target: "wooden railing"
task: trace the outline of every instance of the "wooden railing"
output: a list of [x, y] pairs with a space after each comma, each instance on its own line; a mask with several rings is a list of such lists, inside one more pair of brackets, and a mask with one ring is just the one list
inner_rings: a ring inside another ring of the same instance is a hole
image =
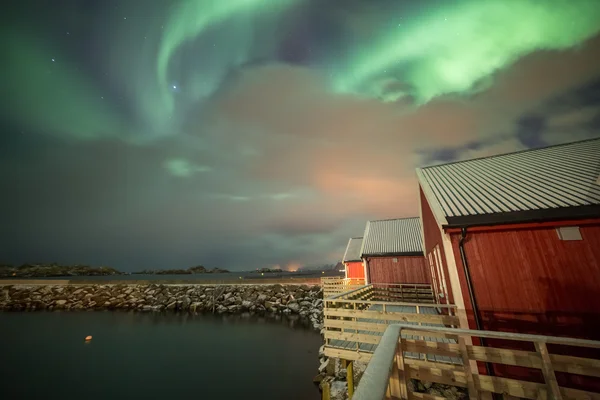
[[350, 292], [324, 299], [324, 332], [325, 344], [324, 351], [326, 356], [340, 358], [347, 360], [369, 361], [384, 332], [389, 324], [400, 323], [411, 323], [417, 326], [424, 324], [432, 324], [450, 327], [459, 326], [459, 321], [456, 312], [456, 306], [418, 303], [373, 301], [363, 299], [370, 296], [373, 289], [369, 286], [365, 286]]
[[324, 298], [344, 293], [355, 289], [362, 286], [365, 284], [363, 279], [355, 279], [336, 277], [322, 277], [321, 280], [321, 284], [323, 288], [323, 292]]
[[433, 293], [432, 286], [429, 284], [396, 284], [374, 283], [366, 286], [359, 294], [355, 294], [354, 297], [356, 299], [387, 302], [401, 302], [424, 303], [435, 303], [435, 297]]
[[[600, 349], [600, 342], [588, 340], [499, 332], [405, 325], [390, 325], [385, 332], [353, 396], [353, 400], [398, 399], [420, 399], [433, 400], [442, 398], [427, 394], [409, 392], [407, 386], [409, 378], [467, 388], [470, 400], [491, 398], [491, 394], [502, 394], [510, 398], [573, 400], [600, 399], [599, 393], [559, 386], [555, 372], [567, 373], [600, 378], [600, 360], [595, 359], [553, 354], [548, 349], [547, 344]], [[540, 371], [543, 378], [543, 383], [478, 374], [476, 361], [497, 365], [505, 365], [532, 368]], [[507, 348], [485, 347], [470, 344], [483, 338], [534, 344], [535, 351], [513, 350]], [[432, 355], [451, 358], [460, 362], [440, 362], [431, 360]], [[457, 338], [456, 343], [442, 343], [433, 340], [437, 337]], [[408, 358], [407, 352], [429, 355], [424, 358]], [[418, 335], [421, 340], [405, 339], [408, 335]]]

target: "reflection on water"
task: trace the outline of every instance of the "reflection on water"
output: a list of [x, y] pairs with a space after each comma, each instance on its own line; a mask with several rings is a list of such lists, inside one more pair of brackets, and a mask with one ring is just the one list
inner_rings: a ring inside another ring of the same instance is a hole
[[[59, 398], [64, 399], [152, 399], [156, 398], [177, 399], [235, 399], [239, 398], [262, 399], [319, 399], [319, 392], [311, 382], [318, 364], [317, 351], [322, 342], [320, 335], [298, 320], [280, 316], [269, 317], [200, 315], [109, 312], [37, 312], [33, 313], [0, 313], [0, 378], [0, 399], [17, 399]], [[83, 338], [92, 334], [93, 340], [86, 344]]]

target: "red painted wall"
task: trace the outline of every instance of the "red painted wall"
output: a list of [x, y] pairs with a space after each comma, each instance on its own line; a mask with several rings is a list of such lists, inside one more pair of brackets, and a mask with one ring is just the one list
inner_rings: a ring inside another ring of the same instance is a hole
[[[600, 341], [600, 219], [597, 225], [580, 226], [582, 241], [560, 241], [554, 228], [511, 230], [468, 233], [465, 249], [476, 299], [484, 329], [587, 338]], [[472, 311], [458, 246], [460, 234], [451, 234], [464, 299], [468, 307]]]
[[368, 257], [368, 265], [369, 283], [420, 283], [431, 284], [430, 270], [423, 256], [396, 256], [397, 263], [393, 261], [395, 257]]
[[[468, 234], [465, 247], [474, 292], [484, 330], [503, 331], [584, 338], [600, 340], [600, 219], [597, 225], [579, 226], [583, 241], [559, 241], [555, 228], [550, 227], [537, 229], [517, 229], [508, 227], [504, 230], [475, 232]], [[460, 235], [454, 232], [451, 237], [463, 295], [471, 328], [476, 329], [458, 245]], [[539, 371], [517, 367], [497, 366], [493, 369], [496, 375], [538, 381], [542, 379]], [[600, 390], [599, 382], [580, 376], [556, 373], [560, 385], [589, 390]], [[600, 358], [599, 352], [588, 349], [555, 346], [549, 345], [552, 352], [588, 357]], [[533, 347], [511, 341], [489, 341], [490, 345], [534, 351]]]
[[364, 279], [364, 268], [362, 262], [346, 262], [345, 265], [347, 273], [347, 278], [358, 279]]
[[[443, 249], [442, 238], [439, 226], [421, 188], [419, 188], [420, 195], [421, 209], [422, 216], [421, 216], [424, 233], [425, 257], [439, 244], [446, 285], [448, 289], [448, 304], [454, 304], [454, 299], [452, 293], [451, 284], [449, 278], [448, 268], [445, 253]], [[440, 282], [442, 278], [434, 269], [434, 272], [436, 276], [436, 281]], [[437, 298], [440, 299], [438, 295], [438, 287], [435, 288]], [[427, 261], [427, 267], [431, 270], [429, 267], [429, 261]], [[442, 299], [443, 304], [447, 302]]]

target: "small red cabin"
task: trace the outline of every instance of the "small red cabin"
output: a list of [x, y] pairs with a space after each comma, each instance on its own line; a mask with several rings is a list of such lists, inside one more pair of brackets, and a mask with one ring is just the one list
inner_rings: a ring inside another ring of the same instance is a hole
[[368, 221], [366, 225], [361, 253], [366, 273], [366, 283], [378, 283], [395, 284], [407, 283], [418, 284], [431, 284], [431, 274], [423, 256], [422, 234], [420, 221], [418, 217], [410, 218]]
[[362, 237], [357, 237], [355, 238], [350, 238], [343, 257], [342, 261], [345, 267], [345, 277], [351, 279], [359, 279], [364, 280], [365, 276], [364, 267], [361, 258], [361, 250], [363, 239]]
[[424, 251], [434, 273], [436, 291], [467, 312], [461, 325], [474, 329], [494, 330], [586, 338], [600, 340], [600, 211], [600, 138], [561, 145], [417, 169], [420, 188], [420, 207], [424, 238]]

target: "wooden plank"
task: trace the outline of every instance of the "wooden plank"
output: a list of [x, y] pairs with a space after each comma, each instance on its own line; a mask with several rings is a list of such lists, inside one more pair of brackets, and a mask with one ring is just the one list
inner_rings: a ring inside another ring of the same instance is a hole
[[399, 389], [399, 398], [406, 399], [408, 395], [406, 367], [404, 355], [402, 350], [401, 341], [400, 337], [399, 340], [396, 344], [395, 351], [395, 356], [394, 360], [395, 366], [395, 375], [399, 381], [400, 385]]
[[466, 387], [466, 379], [463, 371], [455, 371], [438, 368], [422, 368], [406, 365], [406, 373], [408, 378], [416, 379], [424, 381], [434, 382], [461, 387]]
[[[504, 393], [517, 397], [531, 399], [537, 399], [540, 392], [544, 396], [546, 392], [546, 386], [538, 383], [481, 375], [473, 375], [474, 383], [476, 390], [503, 394]], [[411, 378], [461, 387], [467, 387], [467, 379], [464, 372], [438, 368], [418, 368], [406, 365], [407, 377]]]
[[347, 321], [327, 319], [327, 317], [324, 321], [324, 328], [352, 329], [368, 331], [383, 332], [387, 329], [388, 325], [382, 323], [360, 322]]
[[392, 303], [391, 302], [375, 301], [356, 300], [342, 299], [325, 299], [324, 302], [327, 303], [335, 302], [340, 303], [363, 303], [369, 305], [374, 305], [378, 304], [382, 305], [385, 304], [389, 305], [408, 306], [417, 306], [417, 305], [426, 307], [457, 310], [457, 306], [452, 304], [436, 304], [432, 303], [429, 305], [425, 303], [396, 302]]
[[[457, 342], [458, 340], [458, 336], [454, 335], [436, 332], [427, 332], [427, 336], [433, 338], [443, 338]], [[411, 328], [405, 328], [407, 329], [402, 329], [402, 335], [407, 335], [407, 336], [411, 335], [416, 336], [421, 335], [424, 333], [422, 331], [418, 331], [410, 329]]]
[[327, 317], [335, 316], [336, 317], [349, 317], [378, 320], [387, 321], [385, 320], [403, 322], [420, 322], [436, 324], [449, 325], [458, 324], [458, 318], [453, 316], [405, 313], [386, 313], [374, 311], [360, 311], [348, 310], [332, 309], [324, 308], [324, 315]]
[[510, 379], [507, 378], [493, 377], [482, 375], [474, 375], [475, 386], [478, 390], [503, 394], [505, 393], [511, 396], [532, 399], [538, 399], [541, 392], [542, 398], [544, 398], [546, 391], [545, 385], [537, 383]]
[[518, 350], [504, 349], [469, 345], [467, 348], [468, 355], [470, 359], [478, 361], [527, 367], [541, 369], [542, 365], [541, 357], [538, 353]]
[[550, 354], [550, 358], [552, 362], [552, 365], [555, 371], [565, 372], [596, 377], [600, 377], [600, 360], [570, 356]]
[[564, 399], [571, 400], [600, 400], [600, 394], [598, 393], [574, 389], [561, 387], [560, 389]]
[[344, 333], [332, 331], [325, 331], [325, 338], [355, 342], [374, 344], [379, 344], [382, 336], [380, 335], [374, 335], [351, 333]]
[[391, 397], [398, 398], [406, 398], [406, 390], [404, 370], [404, 363], [402, 360], [402, 353], [396, 344], [395, 355], [392, 364], [392, 370], [389, 379], [388, 385]]
[[546, 344], [543, 342], [535, 342], [535, 346], [537, 351], [541, 356], [542, 362], [542, 371], [544, 378], [552, 399], [557, 400], [562, 400], [562, 395], [557, 381], [549, 354], [547, 348]]
[[453, 371], [458, 372], [464, 372], [462, 365], [440, 362], [433, 362], [424, 360], [408, 358], [404, 359], [405, 365], [411, 366], [417, 368], [436, 368], [440, 369]]
[[464, 371], [467, 381], [467, 386], [469, 398], [471, 400], [478, 400], [478, 394], [474, 384], [473, 372], [472, 372], [468, 353], [464, 338], [460, 336], [458, 342], [460, 350], [460, 355], [462, 360]]
[[451, 344], [438, 342], [429, 342], [421, 340], [416, 340], [404, 339], [402, 341], [403, 351], [428, 354], [433, 354], [452, 357], [460, 357], [460, 350], [459, 345], [455, 344]]
[[324, 352], [325, 356], [330, 357], [343, 359], [363, 362], [368, 363], [372, 357], [372, 353], [363, 352], [359, 352], [350, 350], [338, 349], [329, 347], [325, 347]]
[[446, 398], [425, 393], [413, 392], [409, 392], [408, 395], [408, 400], [446, 400]]

